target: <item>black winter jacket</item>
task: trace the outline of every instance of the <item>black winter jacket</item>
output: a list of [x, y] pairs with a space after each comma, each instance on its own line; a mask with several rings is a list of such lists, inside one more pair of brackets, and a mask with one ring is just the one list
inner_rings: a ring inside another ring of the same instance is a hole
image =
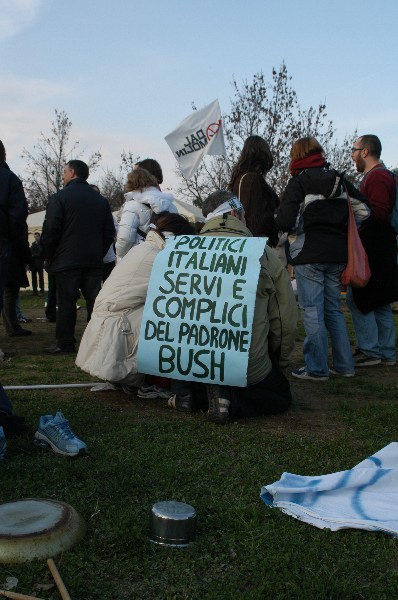
[[278, 233], [275, 224], [274, 217], [276, 210], [279, 205], [279, 199], [275, 191], [269, 186], [264, 177], [255, 172], [246, 172], [238, 175], [233, 182], [231, 188], [244, 206], [245, 212], [246, 225], [250, 231], [254, 236], [260, 237], [267, 236], [268, 240], [267, 244], [272, 247], [276, 246], [278, 242]]
[[50, 261], [50, 271], [54, 273], [66, 270], [82, 268], [102, 268], [103, 259], [115, 237], [115, 230], [113, 218], [108, 201], [90, 186], [85, 179], [74, 178], [65, 187], [50, 198], [47, 206], [41, 240], [46, 258]]
[[26, 221], [28, 214], [28, 205], [25, 196], [21, 180], [10, 170], [6, 162], [0, 162], [0, 237], [6, 238], [13, 241], [16, 246], [21, 247], [25, 245], [25, 233]]
[[25, 288], [29, 286], [29, 282], [26, 271], [26, 265], [31, 266], [31, 257], [28, 240], [28, 226], [25, 224], [23, 239], [20, 239], [17, 244], [12, 240], [10, 244], [10, 250], [6, 284], [7, 287], [19, 288], [21, 287]]
[[346, 185], [357, 222], [361, 222], [370, 215], [367, 198], [349, 182], [345, 180], [341, 174], [325, 165], [323, 168], [317, 167], [307, 169], [290, 179], [282, 197], [281, 202], [276, 218], [276, 226], [281, 231], [295, 233], [290, 246], [291, 264], [336, 263], [347, 263], [347, 234], [348, 212], [347, 196], [344, 187]]

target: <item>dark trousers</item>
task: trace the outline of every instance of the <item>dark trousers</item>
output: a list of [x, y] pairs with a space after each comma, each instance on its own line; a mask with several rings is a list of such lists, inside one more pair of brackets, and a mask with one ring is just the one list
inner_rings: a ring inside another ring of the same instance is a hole
[[[6, 285], [8, 265], [9, 251], [9, 241], [4, 238], [0, 238], [0, 312], [3, 307], [3, 295]], [[12, 414], [12, 405], [2, 385], [0, 385], [0, 411], [8, 414]]]
[[38, 284], [39, 284], [39, 288], [42, 293], [44, 293], [44, 286], [43, 267], [39, 268], [36, 268], [36, 266], [32, 265], [31, 269], [31, 273], [32, 287], [34, 293], [37, 293], [38, 288]]
[[8, 269], [9, 255], [9, 248], [10, 244], [8, 239], [0, 237], [0, 312], [3, 306], [3, 293], [6, 286]]
[[11, 415], [13, 410], [11, 402], [6, 393], [2, 385], [0, 383], [0, 413], [5, 413]]
[[22, 329], [19, 323], [17, 316], [16, 309], [16, 305], [19, 293], [19, 287], [6, 287], [3, 293], [3, 305], [2, 314], [3, 322], [6, 332], [8, 336], [13, 336], [17, 332]]
[[274, 367], [268, 375], [260, 382], [244, 388], [221, 386], [221, 397], [231, 400], [230, 413], [230, 417], [246, 417], [250, 418], [263, 415], [269, 415], [278, 414], [286, 411], [291, 404], [292, 398], [289, 381], [278, 367]]
[[48, 291], [45, 312], [46, 317], [49, 321], [54, 322], [56, 321], [56, 309], [57, 305], [56, 290], [56, 284], [55, 275], [52, 274], [48, 274]]
[[98, 268], [86, 268], [69, 270], [55, 273], [58, 307], [56, 322], [56, 337], [58, 346], [63, 350], [72, 352], [75, 348], [75, 341], [74, 334], [76, 322], [76, 303], [80, 295], [80, 289], [87, 304], [87, 321], [90, 320], [95, 300], [101, 288], [102, 272], [102, 267]]
[[103, 278], [102, 280], [104, 283], [107, 278], [108, 278], [116, 264], [115, 261], [110, 261], [112, 262], [104, 263], [103, 268]]
[[[245, 387], [239, 387], [220, 385], [220, 397], [230, 401], [229, 414], [231, 418], [236, 418], [243, 417], [252, 418], [257, 416], [282, 413], [288, 409], [292, 401], [292, 397], [289, 382], [280, 369], [274, 367], [271, 371], [263, 380], [256, 384]], [[183, 397], [191, 396], [195, 408], [203, 408], [206, 396], [205, 385], [200, 383], [180, 380], [171, 380], [171, 391], [182, 399]]]

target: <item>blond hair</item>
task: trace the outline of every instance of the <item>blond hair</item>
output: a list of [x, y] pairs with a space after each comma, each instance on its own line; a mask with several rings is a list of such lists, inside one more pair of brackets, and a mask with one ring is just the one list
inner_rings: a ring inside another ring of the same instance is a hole
[[136, 168], [127, 175], [126, 192], [140, 190], [141, 192], [144, 188], [151, 187], [158, 187], [158, 183], [154, 176], [149, 173], [146, 169]]

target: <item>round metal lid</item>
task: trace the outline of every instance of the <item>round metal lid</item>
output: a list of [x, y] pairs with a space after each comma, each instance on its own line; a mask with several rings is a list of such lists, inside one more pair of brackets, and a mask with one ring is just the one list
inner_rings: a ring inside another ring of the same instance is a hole
[[85, 532], [85, 524], [83, 520], [73, 507], [63, 502], [45, 499], [24, 499], [0, 504], [0, 563], [13, 563], [22, 562], [36, 558], [47, 558], [55, 555], [71, 547], [82, 538]]
[[158, 517], [167, 519], [176, 520], [184, 520], [191, 519], [196, 517], [196, 512], [194, 508], [190, 505], [182, 502], [174, 501], [162, 501], [153, 505], [152, 509], [152, 513]]

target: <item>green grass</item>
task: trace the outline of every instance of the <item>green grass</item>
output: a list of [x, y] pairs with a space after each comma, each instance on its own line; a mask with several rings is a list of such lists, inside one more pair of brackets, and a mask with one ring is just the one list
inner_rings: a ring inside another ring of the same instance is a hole
[[[54, 559], [73, 600], [116, 599], [297, 599], [394, 599], [398, 584], [398, 540], [383, 534], [349, 530], [333, 533], [303, 523], [265, 506], [259, 497], [261, 487], [278, 479], [285, 470], [305, 475], [326, 473], [346, 469], [396, 439], [398, 428], [397, 401], [397, 368], [369, 368], [352, 380], [332, 379], [326, 383], [291, 381], [296, 401], [288, 414], [218, 427], [208, 424], [204, 414], [184, 415], [170, 410], [162, 400], [143, 401], [117, 392], [95, 394], [86, 389], [10, 391], [16, 413], [25, 415], [32, 431], [25, 438], [10, 439], [7, 459], [1, 463], [1, 501], [32, 497], [54, 498], [72, 504], [88, 523], [87, 535], [78, 545]], [[75, 367], [73, 356], [44, 356], [40, 348], [53, 342], [54, 325], [35, 320], [42, 315], [42, 299], [22, 294], [22, 308], [34, 319], [31, 338], [2, 338], [2, 346], [10, 358], [0, 366], [2, 385], [88, 382], [90, 378]], [[198, 515], [196, 540], [185, 550], [161, 547], [148, 542], [149, 515], [153, 503], [169, 499], [187, 502], [196, 508]], [[40, 414], [53, 414], [61, 408], [77, 433], [89, 446], [89, 456], [73, 460], [63, 459], [33, 446], [32, 439]], [[15, 565], [0, 565], [0, 586], [8, 576], [18, 577], [18, 593], [32, 594], [35, 584], [52, 583], [45, 560]], [[56, 590], [37, 590], [39, 597], [56, 600], [60, 596]], [[78, 311], [78, 333], [84, 329], [84, 309]], [[294, 365], [302, 365], [301, 346], [298, 342]]]

